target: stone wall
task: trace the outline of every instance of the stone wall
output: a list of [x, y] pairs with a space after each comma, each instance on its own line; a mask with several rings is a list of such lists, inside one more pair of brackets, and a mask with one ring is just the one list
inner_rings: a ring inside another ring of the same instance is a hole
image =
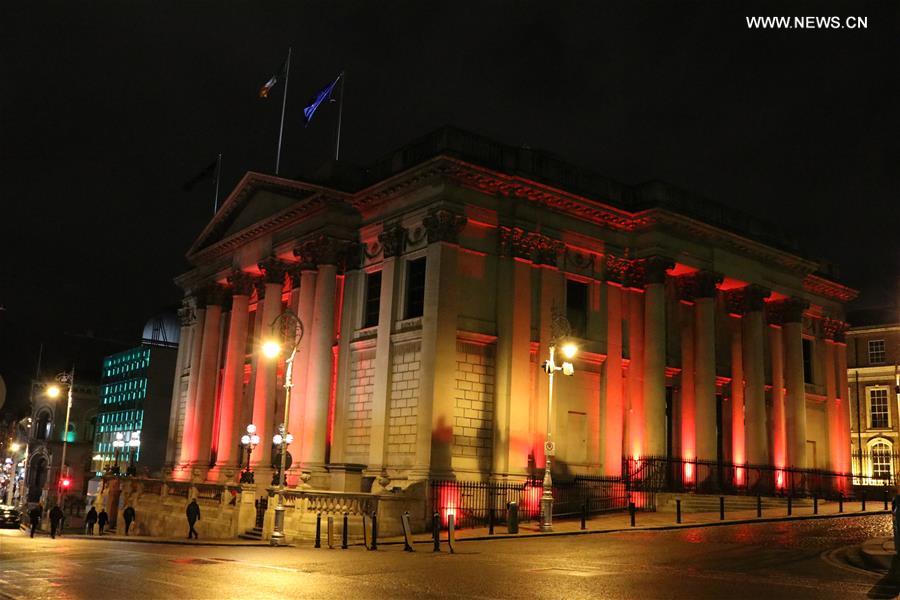
[[345, 448], [345, 460], [349, 462], [357, 462], [364, 463], [368, 462], [374, 381], [375, 355], [374, 350], [362, 350], [353, 353], [350, 364], [350, 380], [346, 411]]
[[454, 457], [464, 457], [474, 459], [476, 464], [472, 466], [481, 470], [489, 470], [491, 466], [494, 406], [494, 346], [477, 344], [460, 340], [457, 344], [456, 361], [456, 387], [452, 453]]
[[389, 465], [394, 466], [411, 466], [415, 458], [419, 389], [420, 343], [416, 341], [397, 345], [394, 350], [391, 378], [390, 407], [388, 418], [388, 445]]

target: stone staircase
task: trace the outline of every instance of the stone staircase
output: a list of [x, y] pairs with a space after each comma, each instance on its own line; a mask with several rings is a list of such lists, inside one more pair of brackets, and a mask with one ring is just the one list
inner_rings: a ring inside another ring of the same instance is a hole
[[[719, 512], [719, 495], [687, 493], [657, 493], [656, 498], [657, 512], [676, 513], [676, 500], [681, 499], [681, 513]], [[726, 517], [729, 511], [755, 511], [757, 504], [756, 496], [725, 495], [725, 502]], [[782, 508], [786, 511], [787, 503], [787, 497], [762, 497], [761, 501], [763, 510], [769, 509]], [[792, 503], [793, 508], [812, 507], [813, 501], [808, 498], [793, 498]]]
[[239, 534], [239, 538], [243, 539], [259, 541], [263, 541], [263, 532], [261, 527], [255, 527], [247, 530], [243, 534]]

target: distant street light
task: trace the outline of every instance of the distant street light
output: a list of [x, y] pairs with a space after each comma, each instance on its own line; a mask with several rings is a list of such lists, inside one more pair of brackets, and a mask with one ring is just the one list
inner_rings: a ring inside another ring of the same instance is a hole
[[259, 444], [260, 438], [256, 432], [257, 430], [256, 425], [251, 423], [246, 428], [247, 433], [241, 437], [241, 443], [247, 451], [247, 459], [246, 468], [241, 471], [240, 484], [254, 484], [254, 474], [251, 468], [251, 457], [253, 449]]
[[124, 433], [120, 432], [116, 432], [114, 441], [112, 443], [114, 450], [114, 465], [112, 468], [112, 472], [117, 475], [118, 475], [120, 471], [119, 464], [119, 456], [121, 449], [125, 446], [124, 437]]
[[54, 399], [59, 397], [62, 392], [60, 385], [67, 385], [67, 401], [65, 423], [63, 430], [62, 441], [62, 450], [59, 476], [57, 479], [56, 496], [56, 500], [59, 504], [61, 498], [68, 489], [69, 485], [63, 485], [64, 480], [70, 482], [68, 468], [66, 464], [66, 459], [68, 439], [68, 431], [73, 400], [74, 374], [75, 370], [74, 365], [71, 371], [58, 374], [56, 378], [58, 384], [52, 384], [47, 387], [46, 392], [47, 396]]
[[262, 345], [262, 351], [265, 356], [271, 359], [277, 358], [282, 352], [282, 340], [289, 341], [290, 345], [290, 355], [285, 359], [284, 381], [285, 397], [283, 421], [273, 439], [274, 444], [280, 447], [280, 465], [278, 477], [277, 503], [275, 509], [274, 530], [271, 539], [271, 544], [277, 546], [284, 543], [284, 514], [283, 497], [285, 482], [287, 447], [293, 440], [293, 436], [288, 432], [288, 427], [292, 381], [292, 367], [298, 345], [303, 335], [303, 324], [297, 315], [288, 308], [277, 316], [270, 325], [270, 336]]

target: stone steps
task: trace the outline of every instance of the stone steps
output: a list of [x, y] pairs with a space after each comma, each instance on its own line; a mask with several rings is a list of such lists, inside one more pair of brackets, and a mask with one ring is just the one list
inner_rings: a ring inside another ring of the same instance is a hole
[[242, 539], [261, 541], [263, 537], [262, 527], [254, 527], [254, 528], [246, 530], [245, 533], [239, 535], [238, 537]]
[[[720, 495], [714, 495], [687, 493], [682, 494], [670, 493], [659, 493], [656, 498], [657, 512], [676, 512], [676, 499], [681, 499], [681, 509], [683, 513], [708, 512], [718, 512]], [[740, 510], [755, 510], [757, 505], [757, 498], [753, 496], [725, 495], [725, 512]], [[787, 498], [769, 497], [762, 497], [762, 509], [787, 508]], [[794, 498], [792, 502], [794, 507], [812, 507], [812, 500], [807, 498]]]

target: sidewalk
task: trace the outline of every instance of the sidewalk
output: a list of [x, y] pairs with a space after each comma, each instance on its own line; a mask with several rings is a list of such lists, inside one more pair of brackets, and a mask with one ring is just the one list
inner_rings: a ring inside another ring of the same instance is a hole
[[[63, 534], [57, 536], [62, 539], [73, 539], [141, 543], [204, 546], [269, 546], [269, 542], [265, 540], [259, 541], [255, 540], [237, 539], [228, 538], [224, 539], [195, 539], [191, 540], [180, 537], [160, 537], [133, 535], [126, 536], [117, 534], [113, 531], [102, 535], [84, 535], [83, 529], [67, 528]], [[49, 531], [38, 530], [35, 536], [49, 537]], [[23, 525], [20, 529], [24, 535], [29, 535], [30, 529]]]
[[[487, 527], [456, 529], [456, 541], [467, 541], [550, 536], [595, 534], [616, 532], [666, 530], [763, 522], [803, 520], [825, 518], [836, 518], [869, 515], [890, 515], [890, 511], [883, 511], [883, 503], [867, 502], [867, 510], [863, 513], [859, 502], [845, 502], [841, 514], [837, 502], [820, 501], [816, 515], [812, 506], [793, 507], [792, 515], [788, 517], [785, 507], [763, 509], [761, 518], [757, 518], [756, 509], [728, 511], [726, 506], [725, 520], [721, 520], [719, 512], [682, 513], [681, 524], [676, 523], [676, 514], [667, 512], [637, 512], [635, 516], [635, 527], [631, 527], [628, 512], [620, 512], [590, 516], [586, 523], [586, 528], [582, 531], [580, 518], [554, 519], [553, 532], [541, 532], [537, 522], [519, 523], [519, 534], [508, 534], [506, 524], [496, 524], [494, 535], [490, 535]], [[431, 533], [413, 535], [414, 543], [432, 543]], [[403, 537], [393, 537], [379, 540], [379, 544], [403, 544]], [[446, 530], [441, 535], [442, 541], [446, 540]]]

